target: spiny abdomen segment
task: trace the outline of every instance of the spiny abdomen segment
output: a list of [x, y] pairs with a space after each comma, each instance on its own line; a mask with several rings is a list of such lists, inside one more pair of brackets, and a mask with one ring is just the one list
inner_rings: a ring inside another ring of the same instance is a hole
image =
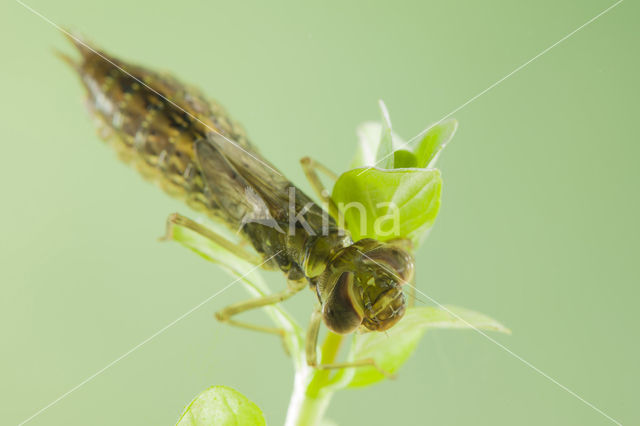
[[205, 137], [210, 132], [220, 133], [245, 148], [251, 148], [242, 128], [231, 120], [220, 106], [204, 98], [197, 90], [183, 85], [169, 76], [161, 75], [141, 67], [125, 63], [91, 47], [71, 36], [71, 40], [81, 53], [81, 59], [78, 63], [65, 55], [61, 55], [78, 73], [88, 93], [87, 106], [97, 125], [100, 136], [113, 146], [122, 160], [133, 165], [146, 178], [155, 182], [170, 195], [183, 199], [192, 207], [217, 219], [230, 219], [220, 214], [218, 203], [209, 194], [205, 194], [203, 178], [195, 160], [194, 142]]

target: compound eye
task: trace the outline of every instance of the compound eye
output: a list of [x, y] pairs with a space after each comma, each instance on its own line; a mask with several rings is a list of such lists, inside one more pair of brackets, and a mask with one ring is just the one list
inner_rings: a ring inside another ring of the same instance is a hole
[[384, 245], [368, 252], [366, 254], [369, 261], [380, 266], [380, 265], [392, 271], [394, 276], [403, 280], [399, 284], [412, 281], [414, 276], [414, 260], [412, 255], [406, 251], [400, 248], [388, 245]]
[[323, 315], [323, 319], [328, 328], [334, 332], [340, 334], [347, 334], [353, 331], [361, 325], [364, 317], [362, 303], [362, 301], [354, 286], [354, 274], [350, 272], [344, 272], [338, 279], [333, 289], [328, 297], [324, 302], [322, 311]]

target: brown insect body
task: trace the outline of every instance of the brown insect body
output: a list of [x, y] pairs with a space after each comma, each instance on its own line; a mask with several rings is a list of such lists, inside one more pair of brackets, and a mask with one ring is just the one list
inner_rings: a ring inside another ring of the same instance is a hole
[[[348, 333], [361, 325], [371, 330], [384, 330], [402, 317], [406, 303], [401, 287], [402, 281], [411, 279], [413, 272], [413, 260], [409, 254], [399, 248], [373, 240], [363, 240], [354, 244], [347, 233], [313, 201], [274, 169], [249, 142], [241, 126], [234, 122], [218, 104], [203, 97], [197, 90], [183, 85], [171, 77], [153, 72], [145, 68], [125, 63], [72, 38], [82, 57], [80, 63], [61, 55], [78, 73], [87, 91], [87, 106], [98, 126], [99, 134], [113, 146], [122, 160], [133, 165], [146, 178], [155, 182], [167, 193], [183, 200], [191, 207], [241, 233], [265, 259], [275, 254], [270, 266], [279, 268], [295, 281], [307, 279], [316, 291], [323, 306], [325, 323], [335, 332]], [[270, 226], [254, 221], [244, 222], [247, 213], [256, 208], [250, 201], [252, 194], [260, 200], [277, 226]], [[288, 232], [290, 217], [305, 207], [310, 206], [304, 217], [310, 229], [297, 225], [293, 232]], [[294, 191], [295, 209], [291, 212], [289, 191]]]

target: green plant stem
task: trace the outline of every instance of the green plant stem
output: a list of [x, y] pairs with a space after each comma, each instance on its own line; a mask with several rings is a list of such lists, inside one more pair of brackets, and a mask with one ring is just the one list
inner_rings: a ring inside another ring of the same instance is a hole
[[[335, 390], [327, 386], [330, 382], [331, 370], [321, 370], [310, 367], [304, 364], [295, 371], [294, 386], [287, 414], [285, 426], [314, 426], [323, 424], [324, 416]], [[322, 363], [332, 363], [336, 359], [343, 336], [329, 332], [322, 346], [320, 359]]]
[[294, 388], [292, 393], [285, 423], [286, 426], [311, 426], [320, 425], [331, 399], [333, 392], [320, 392], [312, 395], [308, 392], [309, 384], [313, 382], [313, 377], [316, 373], [312, 367], [305, 367], [297, 371], [294, 380]]

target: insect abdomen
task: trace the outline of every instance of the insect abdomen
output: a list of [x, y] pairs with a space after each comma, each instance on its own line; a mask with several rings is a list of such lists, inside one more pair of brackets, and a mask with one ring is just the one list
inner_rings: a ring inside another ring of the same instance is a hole
[[202, 176], [195, 162], [194, 141], [206, 137], [207, 132], [213, 130], [228, 135], [248, 147], [248, 143], [241, 128], [230, 120], [218, 106], [202, 99], [198, 93], [186, 88], [169, 77], [162, 77], [143, 68], [126, 64], [90, 49], [81, 44], [75, 43], [82, 54], [82, 63], [71, 63], [79, 74], [88, 94], [87, 105], [98, 126], [100, 136], [112, 145], [123, 162], [130, 163], [146, 178], [156, 183], [170, 195], [184, 200], [192, 207], [218, 219], [229, 219], [221, 215], [215, 200], [206, 195]]

